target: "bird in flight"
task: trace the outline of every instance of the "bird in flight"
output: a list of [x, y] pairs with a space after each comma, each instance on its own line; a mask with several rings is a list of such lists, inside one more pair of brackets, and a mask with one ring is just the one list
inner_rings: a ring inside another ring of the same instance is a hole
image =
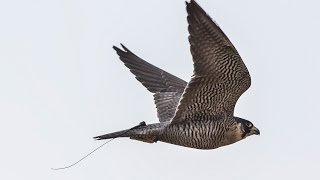
[[190, 48], [193, 59], [194, 71], [191, 79], [189, 83], [147, 62], [136, 55], [123, 45], [121, 43], [122, 49], [113, 46], [121, 60], [130, 70], [141, 83], [153, 94], [157, 110], [157, 114], [160, 122], [148, 125], [143, 122], [139, 125], [133, 128], [94, 137], [95, 139], [100, 140], [113, 138], [124, 137], [149, 143], [154, 143], [159, 141], [186, 147], [201, 149], [213, 149], [231, 144], [244, 139], [249, 136], [254, 135], [259, 135], [260, 131], [250, 121], [234, 116], [234, 109], [237, 101], [242, 94], [250, 87], [251, 81], [249, 72], [236, 49], [228, 38], [220, 28], [194, 0], [186, 3]]

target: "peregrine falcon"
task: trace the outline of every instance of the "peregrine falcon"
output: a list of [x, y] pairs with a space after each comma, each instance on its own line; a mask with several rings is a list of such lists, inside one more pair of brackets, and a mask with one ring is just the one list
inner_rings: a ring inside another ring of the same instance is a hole
[[220, 28], [194, 0], [186, 3], [190, 48], [193, 59], [194, 71], [189, 83], [147, 62], [136, 55], [123, 45], [121, 43], [122, 49], [113, 47], [119, 56], [121, 61], [125, 64], [140, 82], [153, 94], [157, 110], [157, 114], [160, 122], [147, 125], [143, 122], [139, 125], [133, 128], [94, 137], [96, 140], [124, 137], [149, 143], [153, 143], [159, 141], [186, 147], [201, 149], [213, 149], [234, 143], [254, 134], [259, 136], [260, 132], [250, 121], [234, 116], [234, 111], [235, 105], [240, 96], [250, 87], [251, 79], [248, 70], [236, 49], [231, 42]]

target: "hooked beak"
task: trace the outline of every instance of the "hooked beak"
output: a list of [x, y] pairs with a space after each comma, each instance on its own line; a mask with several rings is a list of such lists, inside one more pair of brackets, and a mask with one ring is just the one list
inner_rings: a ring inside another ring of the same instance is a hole
[[260, 133], [259, 129], [254, 126], [251, 130], [253, 133], [253, 134], [260, 135]]

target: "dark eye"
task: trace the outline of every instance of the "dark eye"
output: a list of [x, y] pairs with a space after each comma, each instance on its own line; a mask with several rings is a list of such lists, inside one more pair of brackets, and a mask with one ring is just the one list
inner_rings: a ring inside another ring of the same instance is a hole
[[252, 123], [248, 122], [246, 122], [246, 126], [250, 128], [251, 126], [252, 128]]

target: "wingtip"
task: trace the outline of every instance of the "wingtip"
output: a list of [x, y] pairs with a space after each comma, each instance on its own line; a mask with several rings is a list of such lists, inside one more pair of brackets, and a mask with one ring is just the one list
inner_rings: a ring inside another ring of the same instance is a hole
[[120, 49], [121, 51], [121, 49], [114, 45], [111, 47], [116, 51], [118, 52]]
[[186, 2], [187, 6], [187, 11], [189, 15], [191, 12], [192, 11], [205, 14], [207, 15], [207, 14], [199, 4], [194, 0], [190, 0], [189, 4], [188, 2]]
[[121, 42], [120, 44], [123, 49], [125, 49], [125, 47]]
[[[121, 49], [118, 47], [114, 45], [113, 46], [113, 50], [114, 48], [117, 52], [121, 51], [128, 52], [132, 53], [131, 52], [126, 46], [121, 43], [120, 42], [120, 46], [123, 48]], [[122, 51], [122, 49], [123, 49], [123, 50]]]
[[[116, 50], [117, 52], [130, 52], [130, 50], [128, 48], [126, 48], [126, 46], [124, 46], [121, 42], [120, 45], [122, 47], [122, 49], [114, 45], [113, 48], [114, 50]], [[123, 49], [123, 50], [122, 49]]]
[[194, 0], [190, 0], [190, 2], [186, 1], [185, 2], [187, 6], [190, 5], [195, 4], [193, 5], [198, 5], [198, 3]]
[[120, 44], [122, 47], [126, 52], [130, 52], [130, 51], [127, 47], [126, 49], [126, 45], [125, 47], [121, 42]]

